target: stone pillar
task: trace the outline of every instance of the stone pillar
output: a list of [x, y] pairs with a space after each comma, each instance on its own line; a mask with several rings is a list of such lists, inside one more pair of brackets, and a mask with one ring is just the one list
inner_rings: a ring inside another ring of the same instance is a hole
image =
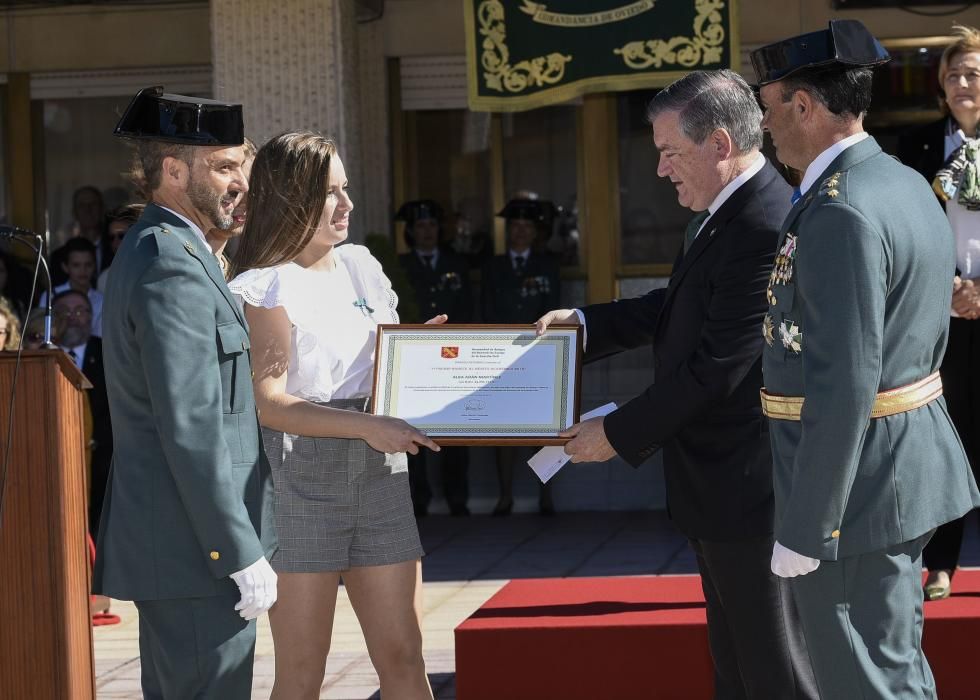
[[351, 239], [359, 243], [367, 233], [387, 233], [390, 229], [390, 166], [385, 63], [380, 23], [356, 24], [354, 0], [210, 0], [214, 97], [243, 103], [246, 132], [259, 146], [271, 137], [289, 129], [313, 129], [336, 140], [348, 175], [355, 210], [352, 216]]

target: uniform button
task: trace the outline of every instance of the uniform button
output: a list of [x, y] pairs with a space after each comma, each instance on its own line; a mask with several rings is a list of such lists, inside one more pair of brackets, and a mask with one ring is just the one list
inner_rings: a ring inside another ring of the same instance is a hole
[[245, 350], [247, 349], [247, 345], [245, 341], [242, 341], [242, 349]]
[[210, 558], [215, 561], [219, 560], [220, 558], [220, 553], [217, 551], [211, 551], [210, 554]]
[[253, 379], [255, 378], [255, 374], [253, 370], [251, 373], [251, 378]]
[[831, 534], [831, 538], [838, 539], [840, 536], [840, 531], [839, 529], [835, 529]]

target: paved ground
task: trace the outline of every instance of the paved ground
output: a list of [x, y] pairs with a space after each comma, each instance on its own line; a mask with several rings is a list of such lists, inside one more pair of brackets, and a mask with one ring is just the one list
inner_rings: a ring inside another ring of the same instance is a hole
[[[695, 572], [694, 558], [684, 540], [673, 528], [662, 511], [559, 514], [551, 519], [532, 515], [514, 515], [508, 518], [431, 516], [420, 521], [420, 530], [427, 555], [422, 563], [425, 582], [424, 651], [427, 667], [436, 697], [441, 700], [455, 700], [453, 629], [511, 578], [630, 575]], [[344, 594], [341, 590], [327, 670], [320, 698], [335, 700], [374, 700], [379, 698], [377, 677], [370, 663], [357, 622]], [[113, 611], [122, 616], [122, 624], [94, 629], [98, 698], [140, 699], [136, 612], [130, 603], [114, 602]], [[274, 658], [267, 618], [260, 619], [253, 698], [268, 698], [273, 678]], [[975, 513], [968, 524], [962, 559], [965, 565], [980, 565], [980, 530]]]

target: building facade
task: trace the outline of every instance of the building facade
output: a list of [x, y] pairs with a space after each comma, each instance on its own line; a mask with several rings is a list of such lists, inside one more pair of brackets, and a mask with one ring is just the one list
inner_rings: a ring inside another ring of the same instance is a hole
[[[640, 294], [665, 283], [690, 213], [677, 206], [672, 186], [656, 177], [657, 157], [643, 112], [653, 90], [591, 94], [563, 104], [510, 114], [467, 110], [464, 16], [462, 0], [387, 0], [382, 4], [347, 0], [233, 0], [150, 2], [105, 3], [0, 2], [0, 221], [45, 232], [53, 247], [72, 234], [72, 192], [84, 184], [100, 188], [108, 209], [133, 197], [124, 174], [129, 156], [110, 131], [129, 98], [141, 87], [164, 84], [168, 91], [244, 102], [248, 134], [259, 143], [288, 128], [313, 128], [336, 138], [347, 168], [356, 207], [351, 237], [360, 241], [369, 233], [387, 234], [404, 251], [401, 232], [391, 220], [401, 201], [425, 197], [439, 200], [447, 214], [446, 229], [458, 248], [475, 256], [504, 251], [504, 224], [494, 215], [514, 192], [533, 191], [561, 207], [546, 246], [561, 257], [564, 304], [574, 306]], [[739, 0], [740, 71], [750, 78], [749, 51], [779, 38], [824, 27], [831, 18], [859, 18], [885, 43], [895, 58], [878, 73], [869, 129], [888, 150], [902, 128], [936, 118], [937, 62], [953, 22], [980, 26], [980, 6], [940, 15], [926, 7], [836, 10], [830, 0], [794, 0], [774, 5], [763, 0]], [[621, 462], [568, 467], [555, 481], [555, 505], [560, 509], [661, 507], [664, 501], [660, 466], [656, 456], [636, 471]], [[650, 350], [640, 350], [586, 369], [583, 410], [610, 400], [625, 401], [653, 379]], [[488, 509], [496, 496], [491, 458], [474, 452], [471, 476], [474, 510]], [[536, 492], [529, 471], [517, 481], [518, 508], [534, 506]]]

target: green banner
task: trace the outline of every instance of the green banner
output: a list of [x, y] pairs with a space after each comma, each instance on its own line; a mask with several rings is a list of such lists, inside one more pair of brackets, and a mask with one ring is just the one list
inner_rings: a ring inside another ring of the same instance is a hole
[[738, 42], [735, 0], [469, 0], [463, 0], [465, 9], [469, 108], [480, 111], [519, 111], [562, 102], [589, 92], [621, 91], [664, 86], [694, 69], [738, 68]]

